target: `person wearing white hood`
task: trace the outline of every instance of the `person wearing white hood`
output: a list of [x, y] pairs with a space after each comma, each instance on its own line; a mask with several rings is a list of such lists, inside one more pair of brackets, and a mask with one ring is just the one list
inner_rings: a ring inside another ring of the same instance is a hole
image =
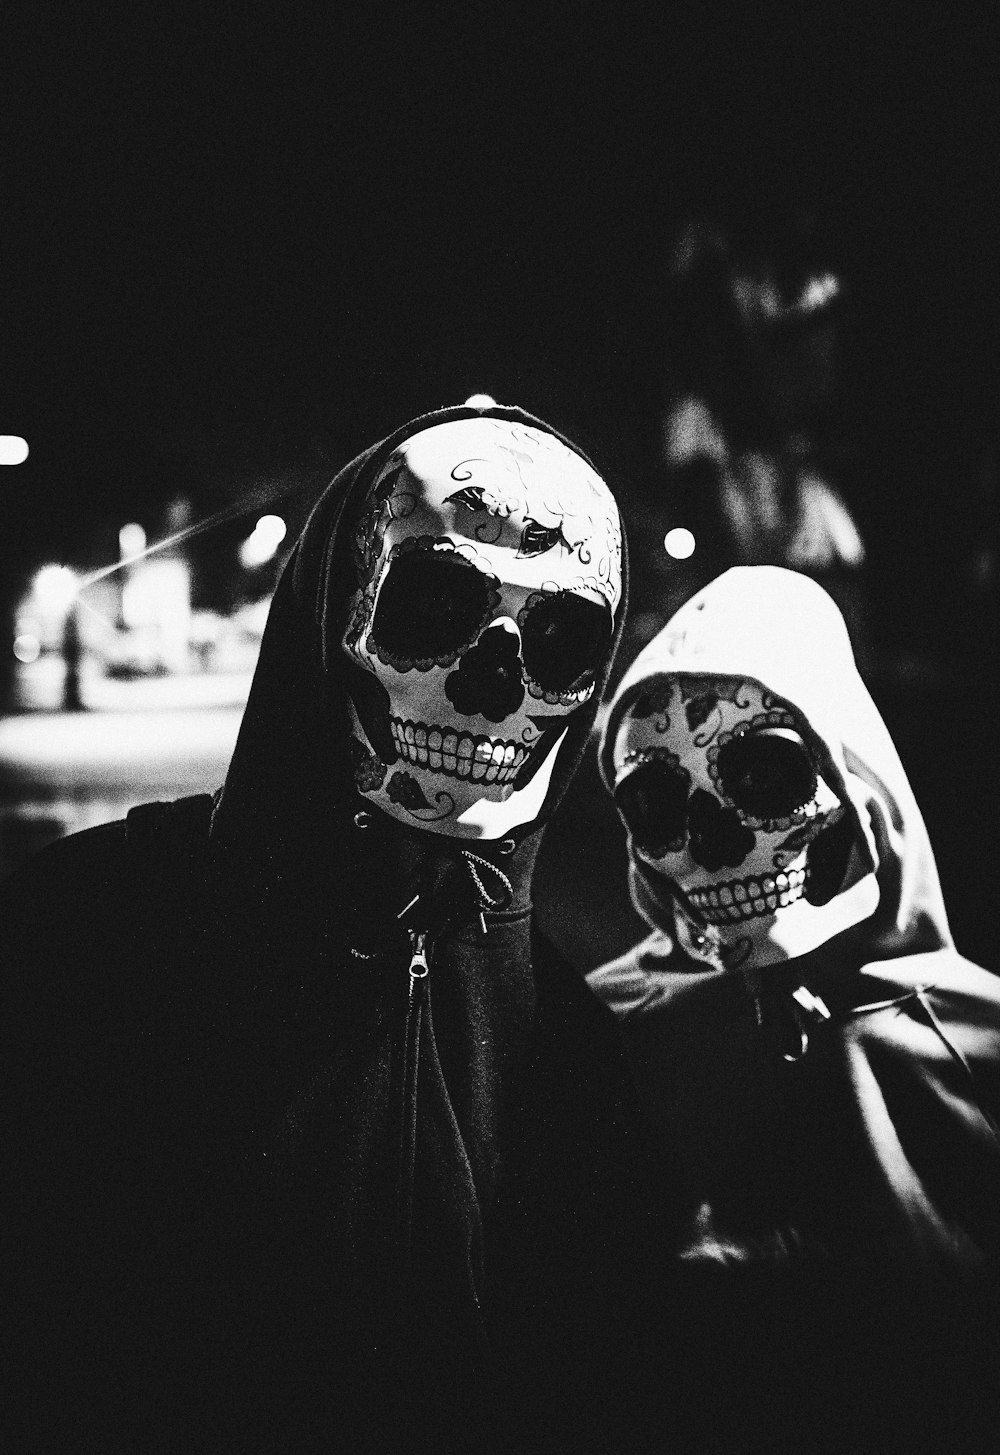
[[632, 899], [653, 932], [632, 950], [589, 975], [590, 986], [616, 1014], [640, 1082], [655, 1153], [642, 1248], [644, 1341], [656, 1368], [669, 1356], [671, 1428], [680, 1430], [677, 1393], [685, 1389], [699, 1449], [771, 1449], [783, 1437], [845, 1447], [973, 1449], [969, 1404], [994, 1397], [1000, 1208], [1000, 979], [959, 955], [951, 939], [929, 836], [889, 733], [858, 673], [841, 613], [821, 586], [796, 572], [768, 566], [730, 569], [689, 600], [629, 667], [610, 708], [600, 747], [601, 773], [627, 828]]

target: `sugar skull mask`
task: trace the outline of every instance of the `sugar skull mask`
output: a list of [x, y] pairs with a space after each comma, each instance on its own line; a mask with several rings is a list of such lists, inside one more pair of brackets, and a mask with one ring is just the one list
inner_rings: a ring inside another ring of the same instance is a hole
[[684, 676], [660, 679], [632, 702], [620, 725], [614, 747], [615, 801], [628, 829], [636, 871], [654, 897], [662, 890], [673, 897], [678, 938], [692, 953], [707, 945], [728, 964], [786, 959], [784, 921], [802, 919], [839, 892], [853, 840], [853, 825], [836, 793], [822, 776], [823, 765], [805, 723], [791, 706], [755, 682], [733, 678]]
[[582, 458], [546, 432], [500, 418], [479, 418], [436, 425], [405, 440], [385, 463], [373, 483], [353, 535], [357, 580], [341, 645], [356, 669], [350, 675], [355, 783], [360, 793], [394, 818], [460, 837], [493, 839], [537, 817], [571, 715], [589, 701], [609, 654], [621, 589], [621, 535], [617, 508], [607, 487]]

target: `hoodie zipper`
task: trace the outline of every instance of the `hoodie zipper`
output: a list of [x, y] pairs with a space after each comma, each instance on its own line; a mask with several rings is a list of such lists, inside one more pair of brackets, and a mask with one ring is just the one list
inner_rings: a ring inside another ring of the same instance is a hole
[[427, 1000], [430, 969], [428, 934], [423, 931], [410, 931], [411, 956], [408, 971], [408, 991], [406, 1021], [403, 1047], [401, 1132], [397, 1184], [397, 1211], [400, 1261], [404, 1269], [408, 1269], [412, 1246], [412, 1226], [418, 1095], [418, 1079], [422, 1025]]

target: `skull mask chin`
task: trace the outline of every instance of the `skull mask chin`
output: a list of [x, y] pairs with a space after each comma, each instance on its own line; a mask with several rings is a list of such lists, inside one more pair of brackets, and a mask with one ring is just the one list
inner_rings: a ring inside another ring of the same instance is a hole
[[546, 794], [556, 756], [574, 712], [589, 701], [609, 655], [621, 589], [621, 537], [617, 508], [607, 487], [581, 457], [546, 432], [494, 417], [438, 424], [407, 439], [387, 460], [371, 485], [353, 536], [356, 584], [341, 645], [356, 669], [350, 674], [354, 779], [359, 793], [389, 816], [436, 832], [466, 838], [496, 838], [536, 819]]
[[854, 839], [853, 820], [821, 773], [822, 764], [806, 725], [794, 708], [757, 683], [734, 678], [685, 676], [659, 679], [633, 702], [621, 723], [614, 746], [615, 801], [629, 831], [639, 896], [654, 904], [669, 898], [679, 942], [692, 955], [729, 965], [774, 963], [830, 937], [829, 905], [842, 887]]

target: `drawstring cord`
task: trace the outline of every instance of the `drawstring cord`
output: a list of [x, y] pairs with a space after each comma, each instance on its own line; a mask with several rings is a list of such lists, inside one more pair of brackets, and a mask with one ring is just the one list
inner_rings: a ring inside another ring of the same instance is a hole
[[[513, 898], [513, 886], [509, 878], [496, 866], [490, 861], [463, 849], [460, 857], [464, 863], [477, 895], [478, 903], [478, 917], [483, 935], [487, 935], [487, 927], [484, 915], [485, 910], [496, 913], [508, 907]], [[484, 881], [484, 873], [500, 883], [499, 894], [491, 895]]]
[[463, 849], [453, 863], [464, 873], [456, 886], [453, 882], [444, 892], [416, 893], [396, 915], [396, 919], [409, 932], [419, 927], [437, 937], [446, 929], [450, 929], [471, 918], [477, 918], [482, 934], [487, 934], [485, 914], [503, 912], [511, 903], [514, 896], [513, 884], [506, 874], [488, 859]]

